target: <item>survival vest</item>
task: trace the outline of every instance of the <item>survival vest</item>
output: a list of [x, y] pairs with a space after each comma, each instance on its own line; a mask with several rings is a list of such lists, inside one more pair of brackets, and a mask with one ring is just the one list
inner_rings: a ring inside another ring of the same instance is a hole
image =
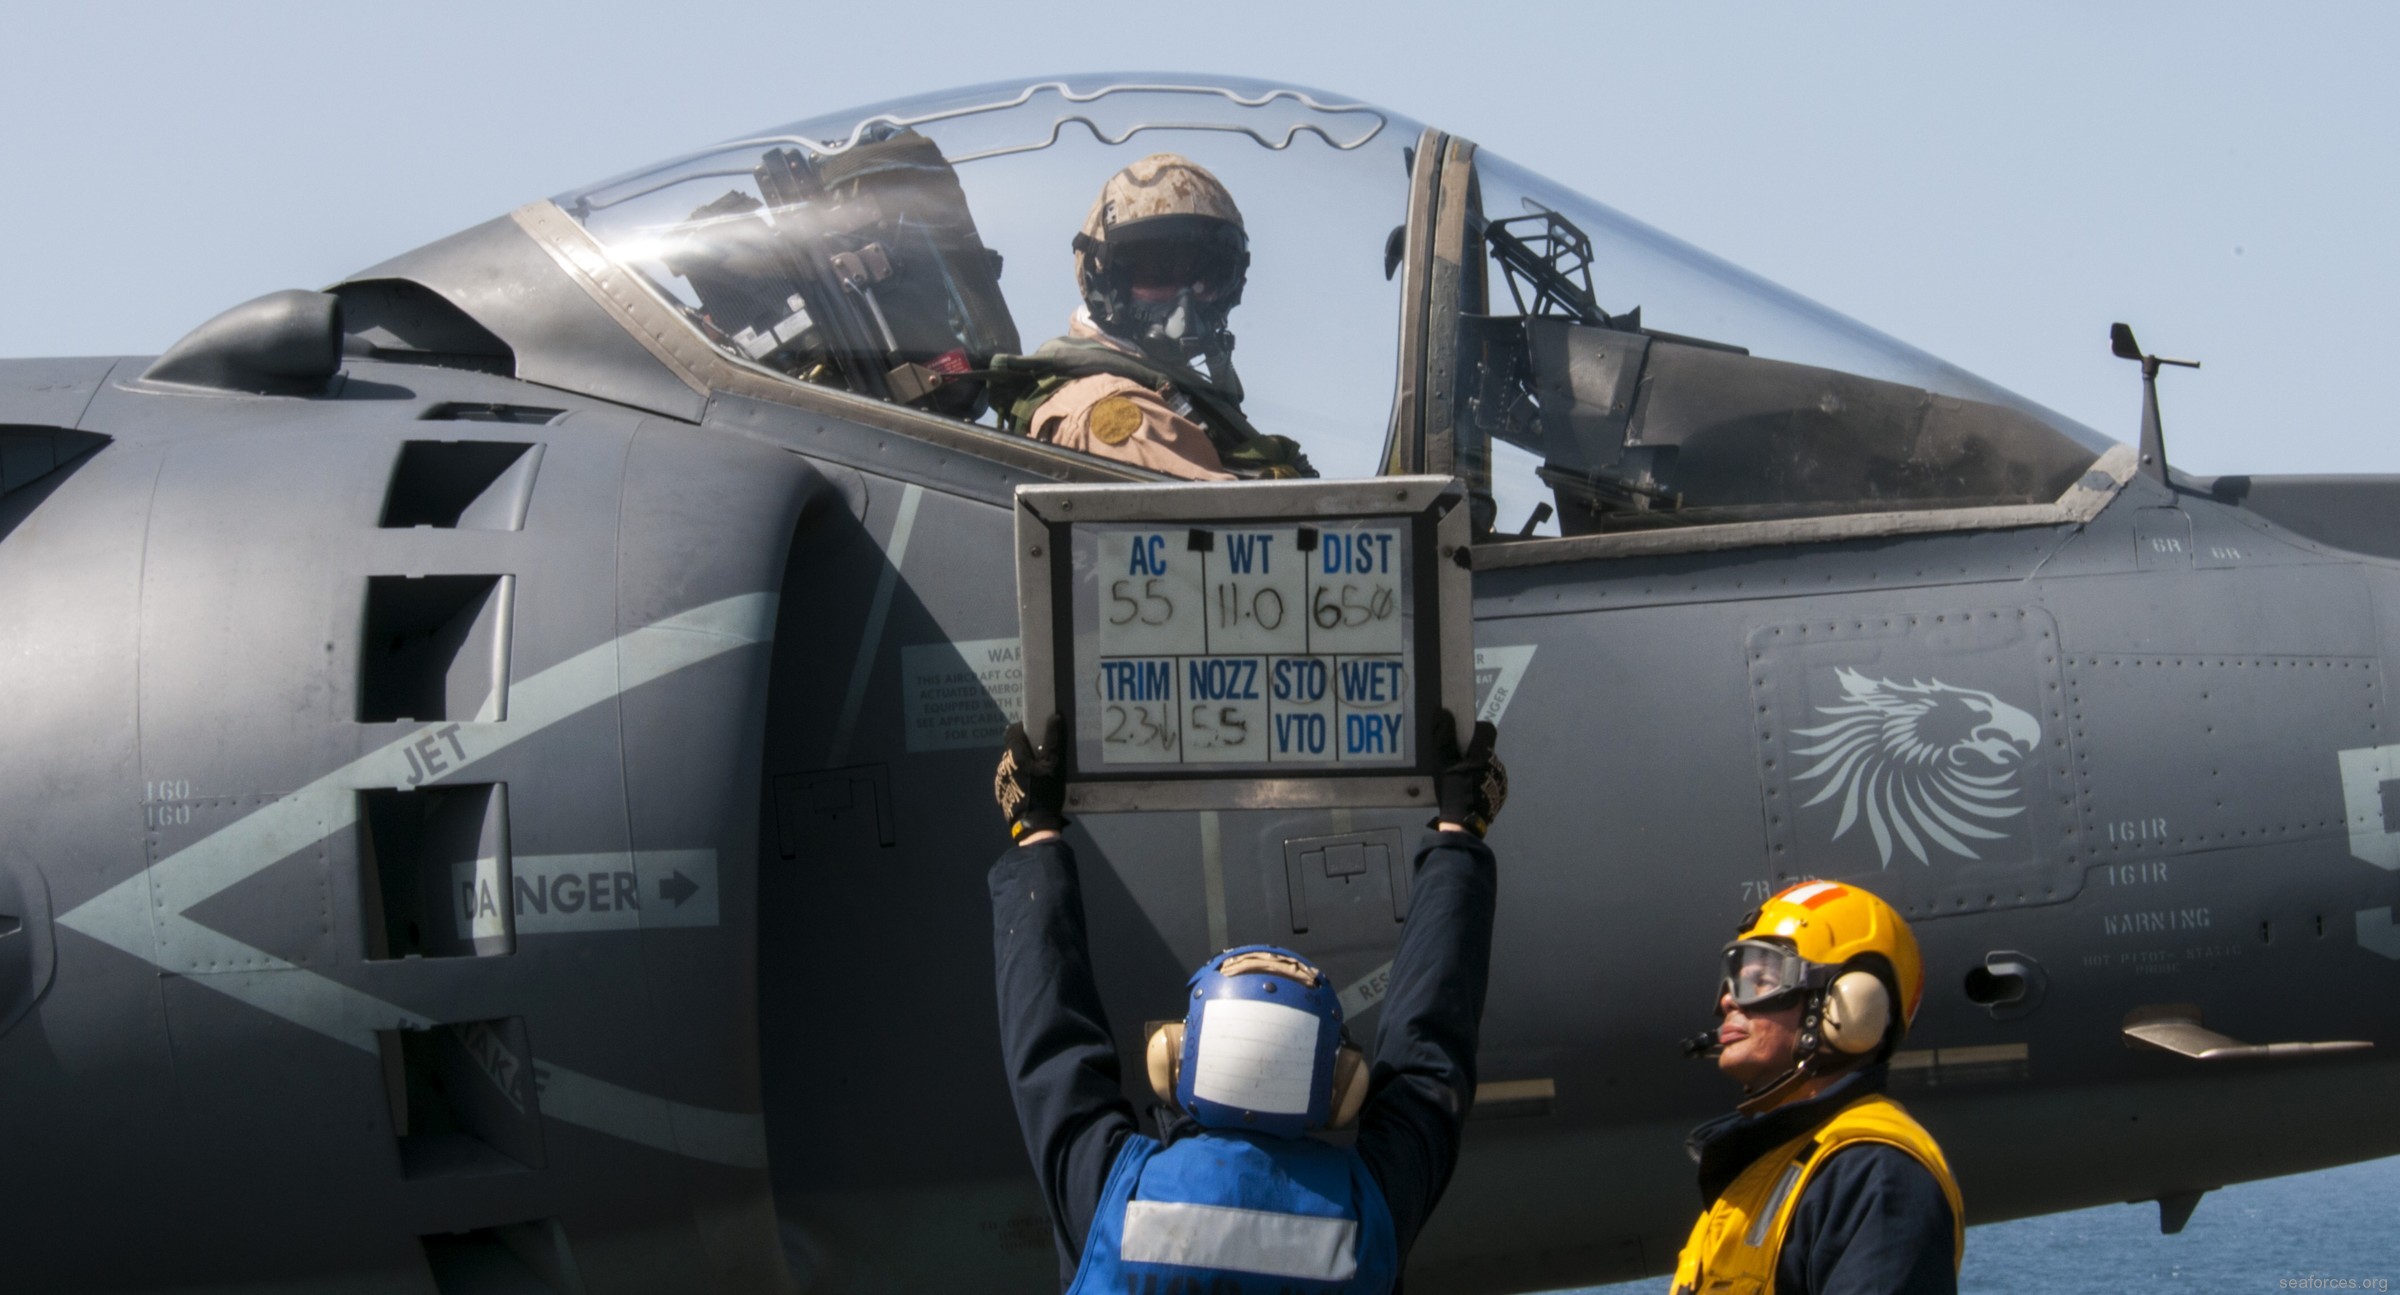
[[1188, 404], [1191, 417], [1205, 428], [1226, 470], [1245, 477], [1313, 477], [1317, 474], [1292, 438], [1258, 432], [1241, 411], [1239, 393], [1226, 391], [1187, 367], [1171, 368], [1150, 359], [1082, 338], [1060, 337], [1046, 342], [1032, 354], [993, 356], [987, 375], [1004, 430], [1026, 434], [1041, 406], [1068, 383], [1092, 375], [1118, 376], [1151, 388], [1171, 405]]
[[1936, 1142], [1898, 1103], [1876, 1093], [1847, 1106], [1825, 1124], [1758, 1158], [1733, 1181], [1695, 1226], [1678, 1260], [1674, 1295], [1772, 1295], [1779, 1253], [1792, 1217], [1816, 1169], [1835, 1151], [1863, 1143], [1880, 1143], [1904, 1150], [1932, 1172], [1949, 1205], [1954, 1229], [1954, 1267], [1963, 1257], [1963, 1210], [1960, 1193]]
[[1187, 1291], [1221, 1295], [1375, 1295], [1392, 1290], [1399, 1268], [1395, 1230], [1381, 1191], [1357, 1153], [1308, 1139], [1282, 1139], [1233, 1131], [1207, 1131], [1165, 1145], [1141, 1134], [1128, 1138], [1112, 1169], [1068, 1295], [1168, 1295]]

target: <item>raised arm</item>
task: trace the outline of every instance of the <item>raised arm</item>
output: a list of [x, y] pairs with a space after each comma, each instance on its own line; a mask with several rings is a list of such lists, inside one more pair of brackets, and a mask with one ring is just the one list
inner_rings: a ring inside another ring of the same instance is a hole
[[1055, 717], [1038, 754], [1015, 725], [994, 789], [1018, 842], [997, 859], [988, 873], [1002, 1053], [1020, 1126], [1054, 1230], [1064, 1282], [1077, 1264], [1111, 1167], [1126, 1137], [1135, 1131], [1135, 1113], [1122, 1094], [1119, 1061], [1092, 972], [1075, 858], [1061, 836], [1056, 762], [1061, 736]]
[[1496, 735], [1489, 724], [1480, 724], [1469, 750], [1458, 754], [1453, 734], [1445, 744], [1454, 757], [1442, 776], [1440, 834], [1417, 855], [1409, 914], [1394, 961], [1375, 1041], [1369, 1095], [1362, 1113], [1357, 1148], [1384, 1192], [1403, 1259], [1438, 1202], [1453, 1171], [1476, 1083], [1476, 1051], [1488, 979], [1496, 894], [1496, 860], [1479, 834], [1506, 799], [1506, 772], [1490, 751]]

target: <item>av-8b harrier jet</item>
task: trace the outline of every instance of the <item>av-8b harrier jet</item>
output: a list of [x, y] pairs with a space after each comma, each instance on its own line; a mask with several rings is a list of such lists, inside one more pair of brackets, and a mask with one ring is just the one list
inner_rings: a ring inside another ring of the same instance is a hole
[[[1974, 1221], [2152, 1198], [2172, 1228], [2216, 1185], [2400, 1152], [2400, 1127], [2365, 1117], [2396, 1084], [2400, 756], [2382, 671], [2400, 642], [2392, 482], [2173, 474], [2155, 433], [2128, 447], [1744, 273], [1457, 138], [1378, 108], [1277, 85], [1096, 77], [965, 90], [823, 117], [708, 148], [519, 209], [339, 282], [236, 306], [158, 357], [0, 363], [0, 1119], [6, 1287], [17, 1290], [1041, 1291], [1055, 1281], [1050, 1241], [997, 1060], [982, 869], [998, 844], [988, 770], [1019, 687], [1011, 492], [1024, 483], [1149, 481], [1155, 474], [1003, 428], [1009, 365], [1079, 308], [1070, 244], [1104, 178], [1145, 154], [1182, 153], [1238, 198], [1251, 254], [1237, 325], [1246, 415], [1331, 479], [1430, 473], [1463, 477], [1471, 500], [1479, 706], [1503, 725], [1515, 778], [1482, 1078], [1464, 1160], [1410, 1273], [1417, 1291], [1519, 1292], [1664, 1271], [1695, 1207], [1681, 1137], [1727, 1095], [1677, 1044], [1708, 1022], [1715, 951], [1743, 912], [1794, 878], [1856, 879], [1904, 907], [1924, 942], [1932, 988], [1893, 1083], [1951, 1154]], [[1125, 1046], [1211, 950], [1271, 941], [1320, 959], [1370, 1031], [1423, 814], [1362, 809], [1085, 815], [1095, 953]]]

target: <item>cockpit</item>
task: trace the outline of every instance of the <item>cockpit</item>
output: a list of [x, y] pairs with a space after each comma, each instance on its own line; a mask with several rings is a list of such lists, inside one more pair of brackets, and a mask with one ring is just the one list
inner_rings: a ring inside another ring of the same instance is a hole
[[1248, 235], [1247, 290], [1230, 320], [1248, 420], [1305, 445], [1318, 471], [1333, 477], [1377, 472], [1392, 398], [1399, 285], [1384, 263], [1387, 234], [1406, 217], [1412, 149], [1423, 129], [1378, 109], [1263, 85], [1169, 85], [1106, 81], [980, 88], [798, 123], [560, 196], [556, 204], [731, 363], [793, 382], [836, 388], [998, 428], [994, 359], [1028, 352], [1069, 329], [1083, 306], [1073, 245], [1105, 180], [1129, 163], [1158, 152], [1184, 155], [1212, 173], [1237, 201]]
[[1018, 362], [1089, 314], [1077, 242], [1105, 181], [1140, 157], [1173, 152], [1207, 169], [1236, 202], [1247, 239], [1246, 281], [1224, 322], [1240, 415], [1259, 432], [1290, 439], [1325, 478], [1428, 471], [1466, 477], [1487, 542], [1669, 532], [1731, 524], [2056, 508], [2124, 479], [2123, 450], [2089, 429], [1784, 290], [1453, 136], [1368, 105], [1270, 83], [1093, 77], [966, 89], [807, 120], [656, 164], [562, 195], [519, 221], [612, 294], [621, 321], [695, 387], [802, 405], [830, 398], [899, 407], [1001, 443], [1028, 434], [1009, 415], [1023, 388]]

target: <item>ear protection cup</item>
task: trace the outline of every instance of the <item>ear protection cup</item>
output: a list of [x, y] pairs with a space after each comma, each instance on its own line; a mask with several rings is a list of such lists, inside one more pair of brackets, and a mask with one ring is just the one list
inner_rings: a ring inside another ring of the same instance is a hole
[[1868, 1053], [1880, 1046], [1891, 1023], [1891, 999], [1882, 981], [1869, 971], [1848, 971], [1837, 977], [1825, 993], [1822, 1026], [1823, 1042], [1838, 1052], [1853, 1056]]
[[1343, 1043], [1336, 1052], [1331, 1105], [1328, 1127], [1337, 1129], [1351, 1126], [1362, 1109], [1368, 1086], [1368, 1068], [1362, 1052], [1354, 1046]]
[[1180, 1021], [1157, 1024], [1150, 1032], [1146, 1049], [1146, 1068], [1153, 1091], [1170, 1110], [1178, 1109], [1176, 1097], [1186, 1026]]

